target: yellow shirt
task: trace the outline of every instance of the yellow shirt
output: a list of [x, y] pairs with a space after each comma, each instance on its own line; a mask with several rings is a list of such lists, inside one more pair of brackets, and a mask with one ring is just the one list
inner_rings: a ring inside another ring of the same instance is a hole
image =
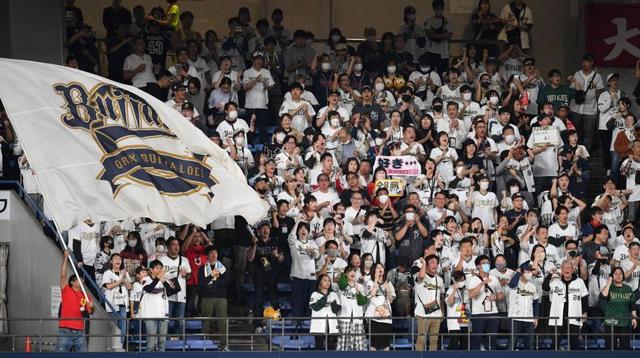
[[170, 6], [166, 13], [166, 18], [167, 20], [172, 19], [172, 20], [169, 24], [175, 29], [177, 29], [180, 25], [180, 20], [179, 18], [180, 14], [180, 10], [179, 5], [175, 4]]

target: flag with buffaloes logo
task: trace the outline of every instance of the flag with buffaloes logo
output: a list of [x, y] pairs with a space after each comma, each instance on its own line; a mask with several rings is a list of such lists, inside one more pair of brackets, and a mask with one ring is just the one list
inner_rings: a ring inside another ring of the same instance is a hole
[[108, 80], [96, 75], [62, 66], [19, 60], [0, 59], [0, 98], [38, 181], [59, 229], [65, 230], [87, 219], [95, 222], [149, 217], [157, 221], [180, 224], [193, 223], [202, 227], [223, 215], [242, 215], [252, 224], [266, 215], [268, 207], [247, 184], [243, 173], [225, 151], [216, 145], [179, 113], [152, 96], [136, 88]]

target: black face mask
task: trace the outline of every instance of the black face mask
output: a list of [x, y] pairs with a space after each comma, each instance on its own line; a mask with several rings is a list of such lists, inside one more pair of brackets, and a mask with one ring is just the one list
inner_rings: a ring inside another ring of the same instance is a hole
[[407, 103], [411, 102], [412, 98], [412, 96], [410, 95], [402, 95], [402, 101], [406, 103]]
[[608, 260], [606, 259], [601, 259], [600, 261], [602, 265], [604, 265], [608, 264]]
[[482, 82], [481, 83], [481, 87], [486, 89], [490, 87], [491, 83], [491, 82], [484, 81]]
[[441, 104], [435, 104], [437, 105], [433, 105], [433, 110], [437, 112], [441, 112], [443, 108], [443, 105]]
[[268, 190], [264, 189], [258, 189], [256, 190], [259, 194], [263, 195], [266, 194]]
[[577, 257], [578, 255], [578, 254], [577, 250], [572, 250], [568, 251], [569, 256], [573, 258]]

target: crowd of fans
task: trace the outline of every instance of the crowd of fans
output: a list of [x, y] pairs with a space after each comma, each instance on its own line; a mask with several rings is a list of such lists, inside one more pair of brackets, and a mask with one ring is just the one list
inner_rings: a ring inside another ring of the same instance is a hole
[[[141, 88], [176, 109], [237, 161], [250, 184], [271, 208], [267, 216], [252, 227], [241, 217], [224, 216], [204, 228], [158, 223], [146, 218], [104, 223], [84, 222], [67, 233], [75, 259], [91, 274], [115, 310], [115, 318], [227, 317], [227, 297], [251, 307], [251, 316], [261, 318], [265, 305], [280, 309], [279, 282], [291, 282], [292, 309], [280, 313], [292, 317], [329, 317], [333, 320], [313, 319], [309, 331], [317, 334], [315, 347], [342, 350], [389, 350], [393, 319], [414, 316], [417, 320], [416, 350], [439, 349], [439, 333], [447, 333], [449, 349], [496, 349], [495, 335], [512, 332], [525, 349], [535, 349], [533, 334], [568, 337], [570, 350], [578, 347], [580, 333], [605, 333], [608, 348], [629, 349], [629, 333], [637, 331], [637, 300], [640, 275], [640, 242], [636, 237], [640, 190], [640, 142], [633, 98], [619, 90], [620, 74], [597, 72], [592, 55], [584, 54], [577, 72], [565, 77], [556, 68], [542, 75], [529, 53], [534, 12], [521, 0], [511, 1], [495, 16], [489, 0], [480, 0], [472, 19], [475, 36], [459, 55], [450, 54], [451, 20], [443, 16], [444, 1], [433, 0], [434, 15], [419, 23], [415, 8], [406, 6], [400, 31], [379, 36], [374, 28], [364, 29], [365, 40], [353, 48], [338, 28], [331, 29], [320, 50], [309, 31], [285, 29], [282, 9], [252, 25], [248, 8], [228, 20], [229, 33], [220, 38], [212, 29], [203, 35], [192, 29], [194, 15], [171, 0], [167, 9], [134, 7], [133, 15], [117, 1], [103, 11], [109, 78]], [[95, 73], [99, 58], [95, 39], [72, 0], [67, 0], [66, 15], [69, 55], [67, 65]], [[608, 174], [600, 193], [588, 192], [591, 153], [602, 158]], [[148, 350], [163, 350], [168, 327], [165, 321], [147, 320], [145, 332], [159, 336], [148, 340]], [[227, 348], [225, 323], [208, 322], [202, 333], [217, 334], [221, 347]], [[13, 138], [8, 120], [3, 126], [3, 152], [7, 155]], [[27, 162], [20, 161], [24, 177], [30, 176]], [[169, 334], [183, 332], [179, 322]], [[256, 330], [261, 332], [263, 321], [256, 318]], [[473, 333], [468, 347], [466, 333]]]

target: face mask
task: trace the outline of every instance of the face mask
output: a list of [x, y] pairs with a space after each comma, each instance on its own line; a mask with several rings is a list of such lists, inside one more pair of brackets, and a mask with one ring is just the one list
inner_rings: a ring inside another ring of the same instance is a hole
[[415, 213], [411, 212], [407, 212], [409, 213], [405, 213], [405, 217], [407, 221], [413, 221], [415, 217]]
[[486, 263], [481, 265], [483, 266], [481, 267], [483, 272], [485, 273], [489, 273], [490, 269], [490, 264]]
[[600, 261], [602, 265], [604, 265], [608, 264], [608, 260], [606, 259], [601, 259]]
[[330, 257], [336, 257], [337, 255], [337, 249], [330, 249], [328, 250], [327, 251], [327, 255]]
[[465, 281], [461, 281], [457, 283], [459, 289], [464, 289], [466, 285], [466, 282]]
[[464, 166], [457, 166], [456, 169], [456, 174], [461, 175], [465, 168]]
[[470, 101], [472, 96], [472, 94], [467, 92], [468, 93], [463, 93], [462, 96], [463, 100], [466, 101]]
[[231, 111], [229, 112], [228, 113], [228, 119], [233, 120], [235, 120], [237, 117], [237, 111]]
[[430, 68], [429, 66], [420, 66], [420, 70], [423, 72], [429, 72]]
[[275, 137], [277, 143], [282, 143], [287, 135], [281, 132], [279, 133], [277, 133]]
[[491, 83], [490, 81], [482, 81], [481, 83], [481, 87], [486, 89], [490, 87]]
[[406, 103], [407, 103], [411, 102], [412, 98], [412, 96], [410, 95], [402, 95], [402, 101]]
[[501, 270], [500, 271], [505, 269], [506, 268], [506, 264], [502, 263], [498, 264], [495, 265], [497, 270]]
[[338, 127], [340, 124], [340, 119], [335, 117], [330, 119], [330, 125], [333, 127]]
[[327, 71], [331, 69], [331, 64], [327, 62], [323, 62], [321, 66], [323, 71]]
[[368, 269], [372, 267], [373, 263], [373, 261], [371, 260], [365, 260], [364, 265], [365, 268]]
[[340, 35], [332, 35], [331, 38], [332, 42], [336, 43], [336, 42], [340, 41], [341, 37]]
[[511, 186], [510, 188], [510, 192], [512, 195], [520, 191], [520, 188], [517, 186]]
[[437, 112], [441, 112], [443, 108], [443, 105], [441, 104], [435, 104], [437, 105], [433, 105], [433, 110]]
[[235, 143], [239, 146], [243, 146], [245, 144], [245, 140], [243, 136], [239, 136], [241, 137], [236, 137], [235, 139]]
[[268, 190], [266, 189], [257, 189], [257, 192], [262, 195], [266, 194]]
[[489, 186], [489, 182], [485, 181], [481, 181], [483, 182], [480, 182], [480, 188], [484, 190], [487, 190]]
[[137, 240], [128, 240], [128, 246], [131, 247], [135, 247], [137, 243]]
[[384, 90], [385, 86], [384, 83], [379, 82], [375, 84], [375, 88], [377, 91], [381, 91]]
[[376, 146], [380, 146], [384, 143], [384, 139], [382, 138], [376, 138], [375, 141]]
[[388, 201], [389, 197], [386, 195], [380, 195], [378, 198], [379, 202], [383, 204], [384, 204]]
[[506, 135], [504, 138], [506, 143], [510, 145], [511, 144], [514, 142], [515, 138], [515, 136], [513, 135]]
[[489, 100], [491, 104], [495, 104], [494, 105], [498, 103], [499, 98], [495, 96], [491, 96]]
[[532, 273], [530, 272], [526, 272], [523, 274], [524, 278], [528, 281], [529, 279], [530, 281], [532, 277]]
[[578, 254], [577, 250], [572, 250], [568, 251], [568, 253], [571, 258], [574, 258], [578, 256]]
[[362, 63], [358, 63], [354, 64], [354, 69], [357, 73], [358, 72], [362, 71], [363, 67]]
[[388, 66], [387, 68], [387, 72], [390, 74], [394, 74], [396, 71], [396, 66]]
[[108, 249], [113, 249], [114, 247], [114, 246], [113, 242], [107, 242], [106, 245], [106, 247], [110, 248]]
[[165, 246], [161, 245], [157, 245], [159, 246], [156, 246], [156, 251], [160, 253], [163, 253], [165, 250]]

